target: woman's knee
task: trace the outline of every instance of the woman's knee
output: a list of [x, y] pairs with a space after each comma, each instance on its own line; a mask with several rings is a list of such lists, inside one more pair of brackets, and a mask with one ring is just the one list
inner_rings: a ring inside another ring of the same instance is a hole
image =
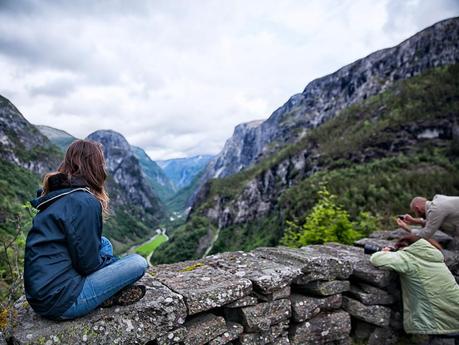
[[123, 258], [123, 260], [129, 260], [130, 263], [134, 266], [136, 270], [138, 270], [140, 276], [144, 276], [143, 275], [146, 271], [148, 267], [148, 263], [145, 258], [138, 254], [130, 254]]

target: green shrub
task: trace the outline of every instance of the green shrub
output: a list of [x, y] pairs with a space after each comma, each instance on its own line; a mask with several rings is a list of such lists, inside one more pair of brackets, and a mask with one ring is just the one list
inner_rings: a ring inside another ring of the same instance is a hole
[[299, 225], [291, 221], [287, 221], [287, 228], [280, 244], [292, 247], [299, 247], [310, 244], [320, 244], [330, 242], [335, 242], [351, 244], [358, 239], [364, 237], [377, 228], [377, 220], [367, 212], [362, 212], [356, 220], [352, 221], [348, 212], [341, 207], [336, 201], [337, 197], [329, 192], [326, 187], [322, 187], [318, 193], [319, 200], [306, 218], [304, 224]]

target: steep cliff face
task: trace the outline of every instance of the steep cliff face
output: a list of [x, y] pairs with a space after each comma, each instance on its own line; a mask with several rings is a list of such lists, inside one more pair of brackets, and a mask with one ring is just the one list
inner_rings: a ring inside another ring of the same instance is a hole
[[148, 182], [149, 182], [155, 193], [162, 201], [165, 201], [172, 197], [176, 191], [176, 188], [172, 182], [158, 164], [150, 158], [142, 148], [134, 146], [131, 146], [133, 152], [135, 156], [138, 160]]
[[111, 130], [99, 130], [88, 135], [86, 139], [92, 140], [100, 143], [103, 145], [109, 177], [107, 181], [107, 187], [110, 193], [110, 202], [115, 212], [114, 216], [110, 219], [107, 225], [109, 233], [112, 233], [117, 241], [118, 248], [124, 248], [123, 244], [125, 245], [124, 239], [138, 240], [147, 237], [153, 233], [160, 220], [165, 214], [163, 206], [147, 181], [139, 163], [126, 139], [120, 134]]
[[157, 162], [167, 176], [173, 183], [177, 190], [190, 186], [197, 175], [199, 175], [207, 165], [214, 156], [206, 155], [200, 155], [191, 157], [157, 161]]
[[[459, 65], [453, 65], [446, 69], [438, 69], [405, 82], [399, 83], [379, 96], [372, 98], [341, 113], [338, 117], [310, 132], [303, 140], [247, 171], [245, 178], [235, 175], [233, 184], [231, 177], [220, 183], [234, 186], [229, 196], [223, 188], [207, 186], [197, 198], [196, 207], [208, 218], [221, 229], [236, 224], [242, 224], [267, 215], [278, 205], [279, 199], [284, 192], [304, 180], [321, 171], [337, 170], [393, 157], [406, 156], [414, 156], [428, 148], [444, 155], [443, 149], [453, 150], [457, 134], [459, 114]], [[422, 97], [422, 102], [416, 99]], [[413, 165], [418, 164], [413, 159]]]
[[[405, 211], [410, 200], [415, 194], [431, 197], [437, 193], [455, 195], [459, 192], [458, 140], [459, 106], [459, 63], [429, 70], [418, 76], [397, 82], [382, 93], [346, 108], [337, 116], [309, 131], [300, 141], [262, 159], [257, 164], [234, 175], [208, 181], [196, 196], [187, 224], [196, 224], [195, 219], [205, 219], [209, 223], [194, 227], [194, 236], [184, 231], [177, 231], [168, 243], [159, 248], [154, 255], [155, 262], [167, 262], [173, 253], [180, 251], [179, 243], [187, 243], [187, 257], [198, 258], [203, 252], [198, 250], [200, 241], [206, 234], [205, 230], [211, 226], [216, 229], [211, 253], [233, 250], [250, 250], [261, 245], [277, 245], [282, 236], [288, 220], [301, 224], [317, 199], [317, 192], [321, 185], [326, 185], [333, 194], [337, 195], [339, 203], [355, 217], [363, 210], [377, 214], [385, 224], [392, 222], [391, 215]], [[195, 242], [194, 253], [189, 242], [185, 238], [192, 238]]]
[[360, 102], [387, 89], [397, 81], [415, 76], [430, 68], [457, 63], [459, 59], [459, 18], [453, 18], [438, 23], [418, 33], [395, 47], [381, 50], [344, 67], [334, 73], [313, 81], [307, 85], [303, 92], [293, 96], [281, 107], [274, 112], [266, 121], [252, 125], [247, 124], [238, 126], [220, 154], [215, 157], [205, 174], [206, 178], [224, 177], [236, 173], [258, 161], [260, 157], [271, 154], [287, 143], [293, 142], [304, 136], [307, 131], [327, 121], [349, 106]]
[[17, 108], [6, 98], [0, 96], [0, 158], [21, 167], [41, 175], [52, 170], [56, 169], [62, 157], [62, 152], [53, 144], [31, 124], [27, 121]]
[[63, 130], [57, 129], [49, 126], [43, 125], [35, 125], [36, 128], [52, 142], [58, 146], [61, 150], [65, 152], [67, 148], [73, 141], [77, 139], [77, 138]]

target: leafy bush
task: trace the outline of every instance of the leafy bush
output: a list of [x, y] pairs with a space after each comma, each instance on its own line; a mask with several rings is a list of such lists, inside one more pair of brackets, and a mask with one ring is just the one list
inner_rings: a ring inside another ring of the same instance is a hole
[[349, 213], [340, 206], [336, 201], [337, 197], [329, 192], [326, 187], [322, 187], [318, 193], [319, 199], [317, 203], [306, 218], [304, 224], [299, 225], [291, 221], [287, 221], [287, 228], [280, 244], [292, 247], [299, 247], [310, 244], [320, 244], [330, 242], [338, 242], [347, 244], [351, 244], [358, 239], [364, 237], [377, 228], [377, 220], [367, 212], [362, 212], [355, 221], [351, 221]]

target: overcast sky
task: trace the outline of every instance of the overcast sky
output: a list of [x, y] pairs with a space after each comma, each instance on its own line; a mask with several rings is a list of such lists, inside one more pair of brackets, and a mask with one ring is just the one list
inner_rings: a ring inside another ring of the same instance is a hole
[[131, 144], [142, 146], [155, 160], [183, 157], [199, 154], [217, 154], [237, 124], [258, 119], [266, 119], [293, 94], [300, 92], [313, 79], [330, 73], [376, 50], [392, 46], [440, 20], [459, 15], [459, 0], [307, 0], [301, 1], [267, 0], [215, 0], [75, 1], [42, 1], [0, 0], [0, 94], [10, 99], [31, 123], [48, 125], [64, 130], [77, 137], [83, 138], [97, 129], [112, 129], [123, 134]]

